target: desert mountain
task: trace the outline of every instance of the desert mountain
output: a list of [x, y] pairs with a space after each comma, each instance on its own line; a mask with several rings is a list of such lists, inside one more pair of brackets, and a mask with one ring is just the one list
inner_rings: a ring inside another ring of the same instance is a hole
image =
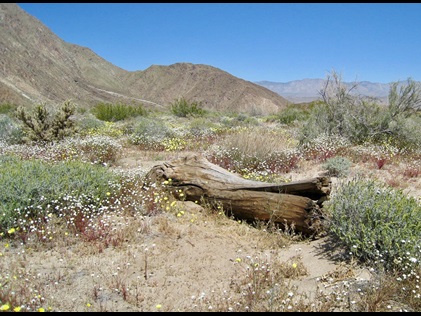
[[273, 113], [286, 106], [289, 102], [278, 94], [262, 86], [233, 76], [217, 68], [206, 65], [185, 63], [179, 63], [168, 66], [153, 65], [145, 70], [130, 72], [120, 68], [103, 59], [88, 48], [65, 42], [34, 17], [28, 14], [15, 3], [0, 3], [0, 102], [9, 102], [19, 104], [50, 103], [57, 104], [69, 99], [80, 105], [90, 106], [99, 102], [126, 102], [137, 101], [154, 106], [167, 106], [176, 99], [182, 97], [192, 101], [199, 101], [207, 108], [237, 112], [260, 114]]

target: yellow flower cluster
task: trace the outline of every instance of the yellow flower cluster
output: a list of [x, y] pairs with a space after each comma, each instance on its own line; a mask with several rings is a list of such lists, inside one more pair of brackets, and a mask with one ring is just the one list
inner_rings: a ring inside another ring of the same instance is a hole
[[178, 151], [183, 150], [186, 148], [187, 142], [186, 140], [178, 138], [171, 138], [163, 141], [162, 144], [163, 144], [166, 151]]

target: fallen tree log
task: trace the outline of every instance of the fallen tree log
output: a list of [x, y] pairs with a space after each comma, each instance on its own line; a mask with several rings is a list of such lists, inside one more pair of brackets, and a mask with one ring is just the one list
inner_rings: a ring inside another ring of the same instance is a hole
[[252, 221], [258, 220], [267, 221], [289, 227], [293, 227], [296, 232], [300, 232], [306, 235], [318, 233], [320, 222], [323, 218], [322, 207], [323, 202], [328, 198], [331, 188], [331, 182], [329, 177], [319, 177], [311, 179], [279, 184], [267, 183], [245, 179], [240, 176], [209, 162], [203, 155], [191, 155], [169, 162], [154, 166], [147, 174], [145, 184], [164, 183], [171, 189], [174, 196], [180, 200], [180, 190], [184, 200], [202, 202], [222, 206], [227, 215], [232, 215], [237, 218]]

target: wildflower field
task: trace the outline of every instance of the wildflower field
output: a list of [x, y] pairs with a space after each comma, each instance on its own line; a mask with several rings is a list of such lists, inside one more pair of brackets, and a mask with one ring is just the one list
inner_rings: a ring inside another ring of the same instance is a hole
[[[364, 100], [345, 94], [304, 105], [295, 105], [269, 116], [255, 116], [243, 113], [223, 113], [202, 109], [198, 103], [180, 99], [165, 110], [145, 109], [142, 105], [100, 104], [88, 110], [66, 102], [61, 108], [39, 105], [30, 110], [8, 104], [0, 106], [0, 310], [9, 312], [116, 311], [346, 311], [354, 312], [421, 311], [420, 266], [421, 250], [421, 118], [418, 99], [404, 97], [410, 94], [418, 98], [420, 89], [408, 81], [409, 91], [392, 87], [389, 104], [383, 108], [372, 100]], [[199, 152], [210, 161], [247, 179], [277, 183], [306, 179], [323, 174], [332, 177], [332, 194], [323, 207], [326, 213], [325, 234], [317, 239], [302, 236], [291, 227], [282, 228], [265, 222], [247, 223], [227, 215], [223, 208], [196, 201], [184, 201], [182, 191], [175, 198], [167, 188], [166, 183], [145, 185], [145, 175], [154, 165], [190, 154]], [[344, 92], [339, 82], [335, 91]]]

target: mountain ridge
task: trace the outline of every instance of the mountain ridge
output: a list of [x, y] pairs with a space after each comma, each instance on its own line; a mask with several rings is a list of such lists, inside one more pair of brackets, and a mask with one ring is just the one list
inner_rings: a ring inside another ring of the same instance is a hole
[[[140, 102], [153, 107], [164, 107], [182, 96], [188, 100], [200, 102], [207, 108], [216, 110], [236, 112], [246, 112], [252, 114], [267, 114], [277, 112], [292, 103], [309, 102], [320, 99], [320, 92], [326, 79], [312, 79], [308, 78], [286, 82], [261, 81], [251, 82], [234, 76], [223, 70], [206, 64], [176, 63], [168, 66], [152, 65], [145, 70], [127, 71], [102, 58], [89, 48], [65, 42], [40, 21], [27, 13], [15, 3], [0, 3], [0, 101], [19, 104], [48, 103], [60, 103], [70, 99], [83, 106], [91, 106], [99, 102], [113, 103], [118, 102]], [[390, 83], [377, 83], [362, 81], [351, 93], [378, 98], [382, 103], [387, 101]], [[352, 86], [355, 82], [344, 82], [348, 87]]]
[[288, 101], [277, 93], [254, 83], [236, 77], [215, 67], [200, 64], [178, 63], [168, 66], [153, 65], [142, 71], [127, 71], [114, 65], [101, 57], [89, 48], [65, 42], [56, 35], [40, 21], [27, 13], [15, 3], [0, 3], [0, 102], [7, 102], [23, 104], [44, 103], [60, 103], [70, 99], [80, 105], [91, 106], [99, 102], [129, 102], [142, 100], [153, 106], [168, 106], [178, 98], [182, 97], [194, 101], [202, 102], [205, 107], [209, 109], [256, 114], [267, 114], [276, 112], [288, 105]]

